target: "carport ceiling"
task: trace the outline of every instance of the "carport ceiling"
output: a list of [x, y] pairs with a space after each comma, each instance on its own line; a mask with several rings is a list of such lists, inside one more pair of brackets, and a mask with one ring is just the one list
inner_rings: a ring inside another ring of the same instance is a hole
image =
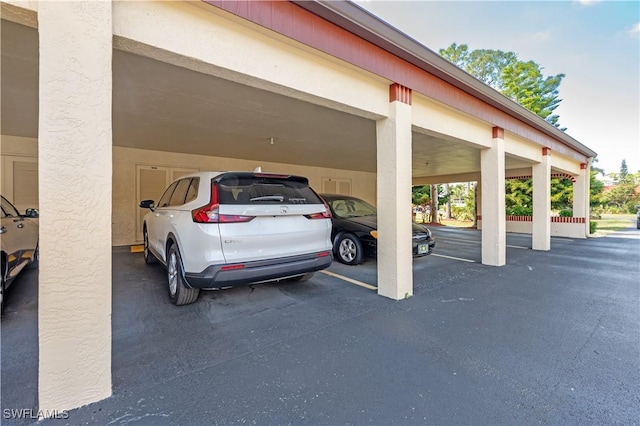
[[[375, 121], [182, 68], [119, 50], [113, 50], [113, 144], [117, 146], [254, 160], [374, 172], [376, 168], [376, 135]], [[38, 130], [38, 39], [37, 30], [2, 19], [1, 31], [2, 77], [1, 96], [2, 134], [36, 138]], [[479, 150], [461, 143], [423, 134], [413, 133], [413, 176], [444, 175], [479, 171]], [[523, 163], [514, 159], [507, 159], [507, 168], [522, 167]]]

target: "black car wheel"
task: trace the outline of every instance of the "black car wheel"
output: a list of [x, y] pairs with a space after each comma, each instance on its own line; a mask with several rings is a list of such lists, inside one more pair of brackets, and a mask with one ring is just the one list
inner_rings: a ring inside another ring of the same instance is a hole
[[167, 272], [169, 288], [169, 294], [171, 302], [176, 305], [183, 305], [190, 304], [196, 301], [198, 297], [200, 289], [196, 288], [190, 288], [186, 287], [183, 280], [182, 265], [181, 257], [175, 243], [169, 249], [167, 259]]
[[151, 253], [149, 249], [148, 234], [146, 227], [145, 227], [143, 231], [144, 243], [144, 259], [146, 264], [152, 264], [157, 262], [157, 260], [153, 254]]
[[349, 265], [355, 265], [360, 264], [363, 260], [363, 249], [362, 244], [358, 238], [355, 235], [348, 233], [339, 235], [334, 244], [334, 252], [337, 258], [343, 263]]

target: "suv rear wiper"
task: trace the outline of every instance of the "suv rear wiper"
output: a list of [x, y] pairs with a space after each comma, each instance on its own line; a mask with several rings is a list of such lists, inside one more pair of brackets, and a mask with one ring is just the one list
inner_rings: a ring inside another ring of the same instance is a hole
[[255, 197], [250, 199], [251, 202], [258, 201], [274, 201], [283, 202], [284, 200], [284, 196], [280, 195], [271, 195], [269, 196], [265, 196]]

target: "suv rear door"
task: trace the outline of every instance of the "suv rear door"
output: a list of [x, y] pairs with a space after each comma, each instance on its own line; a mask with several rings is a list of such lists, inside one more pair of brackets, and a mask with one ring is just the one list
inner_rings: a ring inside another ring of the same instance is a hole
[[219, 212], [221, 216], [231, 218], [230, 222], [219, 221], [219, 228], [224, 256], [227, 263], [243, 262], [299, 255], [331, 250], [330, 234], [331, 224], [329, 210], [317, 194], [309, 187], [307, 179], [302, 177], [261, 173], [227, 173], [214, 180], [219, 199]]

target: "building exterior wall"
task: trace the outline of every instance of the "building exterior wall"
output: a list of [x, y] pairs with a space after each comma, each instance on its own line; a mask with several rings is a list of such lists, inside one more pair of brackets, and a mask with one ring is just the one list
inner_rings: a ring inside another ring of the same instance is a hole
[[463, 141], [467, 141], [478, 147], [491, 147], [491, 125], [438, 102], [416, 93], [412, 98], [412, 119], [414, 130], [434, 132]]
[[275, 163], [259, 162], [247, 160], [155, 151], [118, 147], [113, 147], [113, 214], [112, 237], [114, 246], [136, 244], [135, 229], [136, 222], [135, 218], [138, 213], [140, 200], [136, 200], [136, 184], [135, 169], [136, 165], [144, 165], [197, 168], [201, 170], [224, 171], [234, 171], [239, 170], [250, 171], [259, 166], [265, 172], [274, 172], [295, 174], [307, 177], [316, 192], [321, 192], [323, 177], [351, 179], [352, 187], [352, 195], [362, 198], [376, 205], [376, 175], [372, 173]]
[[380, 118], [387, 114], [388, 85], [389, 81], [289, 39], [267, 31], [263, 28], [234, 16], [216, 7], [194, 2], [115, 2], [114, 7], [114, 34], [117, 48], [168, 62], [191, 69], [246, 84], [332, 108], [371, 118]]
[[[583, 155], [521, 120], [391, 54], [330, 23], [322, 21], [324, 35], [336, 35], [338, 42], [329, 37], [316, 37], [326, 48], [315, 48], [204, 2], [21, 2], [10, 0], [9, 4], [37, 12], [40, 42], [40, 144], [29, 140], [18, 150], [37, 152], [40, 167], [41, 243], [39, 310], [39, 337], [40, 349], [39, 402], [42, 409], [69, 409], [109, 396], [111, 392], [111, 246], [135, 243], [135, 219], [137, 212], [135, 165], [160, 165], [206, 169], [248, 170], [261, 166], [263, 170], [306, 175], [318, 191], [324, 177], [352, 178], [352, 193], [371, 202], [392, 200], [395, 192], [410, 185], [411, 128], [465, 141], [482, 149], [482, 178], [485, 200], [482, 215], [487, 221], [483, 235], [483, 263], [499, 266], [505, 263], [504, 186], [504, 153], [540, 162], [531, 146], [550, 145], [555, 151], [551, 167], [578, 174]], [[111, 54], [115, 48], [374, 120], [381, 125], [378, 144], [396, 157], [393, 164], [404, 168], [393, 184], [385, 185], [381, 194], [376, 185], [387, 176], [370, 173], [223, 158], [121, 148], [112, 144], [112, 77]], [[393, 299], [411, 295], [410, 259], [399, 250], [402, 239], [396, 231], [386, 270], [394, 269], [388, 279], [394, 281]], [[390, 113], [388, 91], [390, 83], [401, 83], [416, 92], [414, 107], [403, 106]], [[392, 232], [410, 212], [408, 192], [396, 204], [397, 210], [381, 226], [381, 232]], [[260, 8], [286, 8], [283, 16], [293, 23], [293, 11], [306, 14], [307, 24], [323, 19], [287, 2], [255, 2]], [[503, 141], [491, 137], [491, 127], [499, 125], [521, 136]], [[370, 57], [331, 56], [330, 52], [353, 53], [355, 45], [364, 46]], [[219, 7], [249, 7], [250, 2], [226, 2]], [[75, 226], [88, 210], [96, 213], [81, 227]], [[340, 41], [353, 43], [344, 50]], [[7, 137], [9, 146], [20, 141]]]

